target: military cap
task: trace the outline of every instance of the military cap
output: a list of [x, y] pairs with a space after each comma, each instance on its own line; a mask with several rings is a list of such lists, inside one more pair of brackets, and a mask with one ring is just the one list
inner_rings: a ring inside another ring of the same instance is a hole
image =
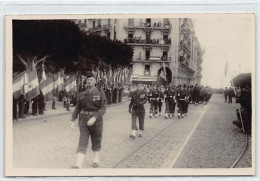
[[95, 79], [95, 75], [91, 72], [87, 72], [87, 78], [94, 77]]

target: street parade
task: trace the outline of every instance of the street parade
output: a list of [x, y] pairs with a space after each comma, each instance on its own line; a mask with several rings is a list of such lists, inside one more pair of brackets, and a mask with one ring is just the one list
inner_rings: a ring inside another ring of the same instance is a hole
[[[254, 122], [252, 114], [253, 86], [251, 79], [252, 74], [249, 70], [243, 72], [241, 66], [224, 57], [221, 61], [220, 68], [211, 67], [212, 62], [206, 65], [212, 69], [206, 68], [203, 62], [211, 61], [211, 57], [205, 61], [204, 57], [208, 51], [201, 45], [199, 39], [195, 34], [195, 21], [190, 18], [150, 18], [130, 19], [87, 19], [23, 21], [19, 20], [13, 20], [13, 58], [11, 119], [12, 127], [13, 163], [15, 167], [24, 168], [67, 168], [72, 170], [91, 168], [219, 168], [252, 167], [252, 138]], [[215, 69], [219, 73], [212, 73]], [[32, 40], [31, 36], [38, 37]], [[203, 72], [208, 75], [204, 77]]]

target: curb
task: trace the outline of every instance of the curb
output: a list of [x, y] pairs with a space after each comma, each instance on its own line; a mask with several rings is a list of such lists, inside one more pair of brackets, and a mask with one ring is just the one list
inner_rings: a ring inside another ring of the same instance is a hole
[[[68, 111], [56, 114], [46, 115], [40, 115], [31, 117], [31, 116], [26, 119], [27, 118], [23, 119], [19, 118], [19, 120], [17, 121], [13, 121], [13, 123], [19, 123], [25, 121], [39, 120], [52, 117], [63, 116], [63, 115], [72, 114], [73, 112], [73, 110], [69, 111]], [[127, 98], [125, 99], [123, 99], [121, 103], [107, 105], [107, 107], [119, 106], [120, 105], [124, 103], [130, 99]], [[64, 107], [63, 109], [65, 109]]]

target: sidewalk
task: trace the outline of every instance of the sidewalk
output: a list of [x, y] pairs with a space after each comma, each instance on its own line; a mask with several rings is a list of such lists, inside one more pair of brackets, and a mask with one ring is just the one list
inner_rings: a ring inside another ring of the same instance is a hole
[[[76, 106], [70, 106], [70, 111], [66, 111], [68, 110], [63, 106], [63, 102], [56, 101], [55, 104], [55, 108], [57, 109], [52, 109], [52, 100], [50, 100], [46, 102], [46, 110], [43, 115], [34, 116], [32, 115], [31, 104], [30, 107], [29, 112], [29, 116], [25, 116], [27, 117], [23, 119], [19, 118], [18, 121], [14, 121], [14, 123], [16, 123], [26, 121], [42, 119], [58, 116], [70, 114], [74, 111], [75, 107]], [[120, 105], [121, 104], [128, 100], [128, 98], [124, 97], [123, 98], [121, 103], [107, 105], [108, 107]]]

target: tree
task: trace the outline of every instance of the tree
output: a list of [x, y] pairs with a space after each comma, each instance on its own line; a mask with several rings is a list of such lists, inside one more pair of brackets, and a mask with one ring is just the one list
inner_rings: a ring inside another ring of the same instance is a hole
[[108, 66], [114, 69], [130, 66], [133, 54], [133, 48], [119, 41], [115, 41], [96, 35], [87, 35], [80, 31], [79, 27], [74, 22], [67, 20], [14, 20], [13, 23], [13, 72], [20, 72], [27, 69], [34, 69], [36, 66], [40, 67], [39, 63], [47, 59], [49, 61], [45, 61], [45, 67], [47, 72], [57, 72], [57, 70], [65, 68], [65, 73], [85, 72], [87, 70], [92, 70], [92, 67], [106, 69]]
[[83, 37], [82, 50], [81, 54], [83, 60], [96, 66], [96, 67], [100, 67], [104, 69], [108, 67], [105, 66], [110, 66], [114, 69], [120, 68], [122, 67], [126, 67], [130, 65], [132, 61], [133, 51], [132, 47], [118, 40], [114, 41], [107, 38], [92, 34], [87, 36]]
[[[57, 71], [57, 69], [64, 67], [70, 69], [73, 65], [74, 61], [78, 60], [79, 55], [79, 51], [81, 47], [81, 40], [82, 34], [77, 25], [70, 21], [66, 20], [13, 20], [13, 58], [14, 56], [13, 65], [13, 71], [15, 72], [19, 71], [20, 72], [26, 69], [34, 68], [42, 61], [47, 59], [50, 61], [46, 62], [47, 70]], [[31, 63], [34, 62], [35, 66]]]

